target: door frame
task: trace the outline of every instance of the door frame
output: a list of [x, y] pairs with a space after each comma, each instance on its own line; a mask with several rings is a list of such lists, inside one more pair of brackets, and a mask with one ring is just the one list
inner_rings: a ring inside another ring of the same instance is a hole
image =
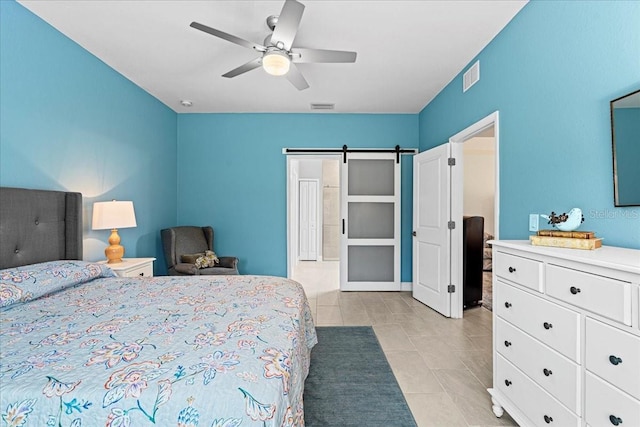
[[[463, 272], [462, 234], [463, 198], [464, 198], [463, 185], [464, 173], [463, 167], [464, 158], [456, 159], [456, 165], [452, 167], [451, 178], [451, 220], [455, 221], [456, 225], [451, 234], [451, 283], [456, 286], [456, 292], [451, 293], [451, 318], [463, 318], [463, 286], [462, 282]], [[499, 170], [500, 161], [499, 150], [499, 111], [495, 111], [487, 116], [449, 138], [449, 144], [458, 144], [463, 143], [489, 127], [494, 126], [495, 154], [494, 227], [494, 239], [499, 239], [500, 195], [499, 191], [500, 187]]]

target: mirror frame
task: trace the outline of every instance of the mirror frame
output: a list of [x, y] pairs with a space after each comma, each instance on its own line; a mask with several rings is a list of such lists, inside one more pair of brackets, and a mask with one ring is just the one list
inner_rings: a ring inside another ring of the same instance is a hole
[[626, 98], [640, 93], [640, 89], [629, 93], [610, 101], [610, 115], [611, 127], [612, 149], [613, 170], [614, 200], [614, 207], [640, 206], [640, 200], [636, 203], [627, 204], [623, 204], [619, 203], [618, 190], [617, 158], [616, 151], [615, 135], [614, 116], [614, 103], [621, 100]]

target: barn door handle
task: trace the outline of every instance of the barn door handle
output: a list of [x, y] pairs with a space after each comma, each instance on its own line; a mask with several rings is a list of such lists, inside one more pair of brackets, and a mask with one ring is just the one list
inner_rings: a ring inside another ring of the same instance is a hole
[[345, 234], [345, 221], [346, 220], [342, 219], [342, 234]]

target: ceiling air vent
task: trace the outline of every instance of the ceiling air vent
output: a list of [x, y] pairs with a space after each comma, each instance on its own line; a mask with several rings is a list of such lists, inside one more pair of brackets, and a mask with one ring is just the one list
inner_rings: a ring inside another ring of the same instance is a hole
[[479, 81], [479, 75], [480, 73], [479, 66], [480, 68], [479, 61], [477, 61], [463, 74], [463, 92], [465, 92], [472, 86]]
[[312, 103], [310, 104], [311, 110], [333, 110], [335, 106], [335, 104], [331, 103]]

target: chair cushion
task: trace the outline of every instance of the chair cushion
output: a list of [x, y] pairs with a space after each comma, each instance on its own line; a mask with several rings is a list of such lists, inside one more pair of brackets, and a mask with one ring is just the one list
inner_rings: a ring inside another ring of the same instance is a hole
[[180, 256], [180, 262], [183, 263], [195, 264], [197, 259], [204, 256], [206, 254], [203, 252], [199, 253], [191, 254], [184, 254]]
[[205, 251], [204, 255], [199, 257], [195, 260], [195, 264], [196, 268], [200, 269], [210, 267], [214, 267], [219, 261], [218, 257], [216, 256], [215, 252], [211, 251]]

